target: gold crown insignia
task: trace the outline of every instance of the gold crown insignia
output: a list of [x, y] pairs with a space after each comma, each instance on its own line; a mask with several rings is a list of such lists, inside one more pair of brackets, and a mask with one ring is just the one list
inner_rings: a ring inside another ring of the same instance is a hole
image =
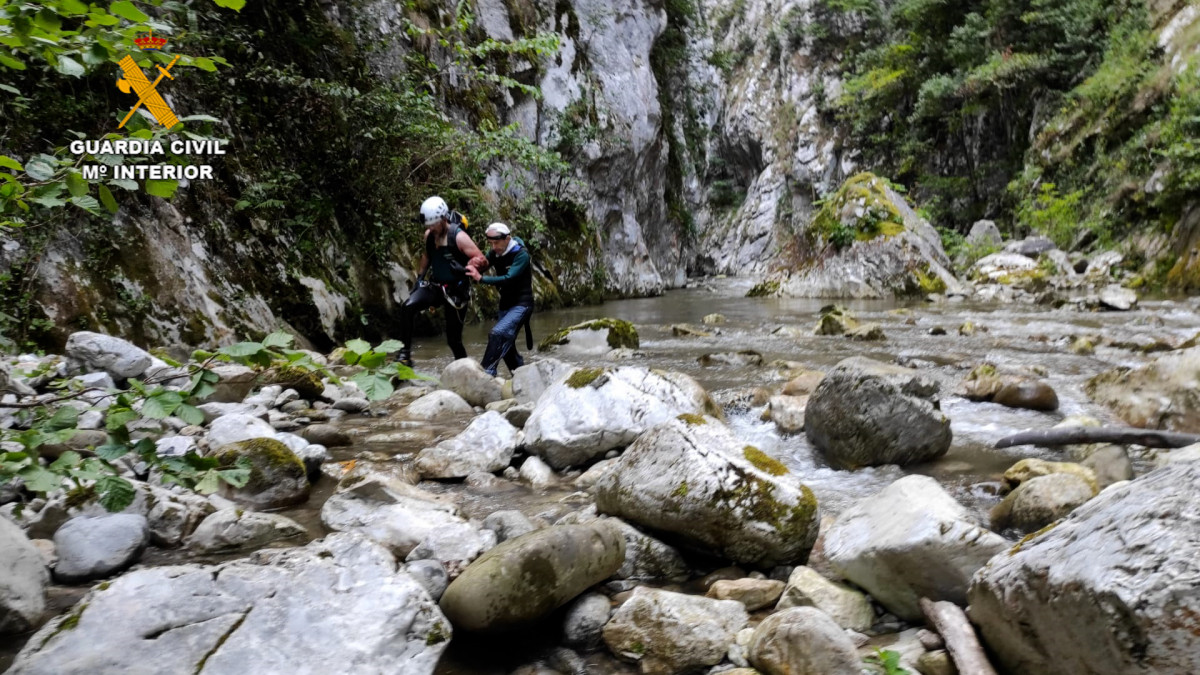
[[151, 35], [136, 38], [134, 41], [141, 50], [160, 50], [168, 41], [166, 38], [154, 37], [151, 33]]

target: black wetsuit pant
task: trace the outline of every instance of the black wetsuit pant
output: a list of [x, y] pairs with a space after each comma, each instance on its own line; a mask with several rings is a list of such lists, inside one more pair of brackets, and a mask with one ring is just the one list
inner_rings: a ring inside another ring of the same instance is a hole
[[470, 295], [470, 286], [466, 283], [444, 285], [432, 283], [417, 288], [408, 298], [401, 310], [401, 337], [406, 353], [410, 353], [415, 315], [430, 307], [440, 307], [444, 308], [446, 340], [456, 359], [467, 358], [467, 353], [462, 342], [463, 326]]

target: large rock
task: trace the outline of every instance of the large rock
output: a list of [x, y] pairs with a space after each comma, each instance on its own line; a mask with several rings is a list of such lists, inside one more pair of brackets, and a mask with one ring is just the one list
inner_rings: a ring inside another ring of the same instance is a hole
[[18, 633], [30, 630], [40, 618], [45, 608], [45, 587], [49, 579], [45, 563], [38, 550], [19, 527], [4, 517], [0, 517], [0, 570], [4, 570], [0, 577], [0, 633]]
[[489, 411], [478, 417], [460, 434], [433, 447], [423, 449], [418, 455], [416, 461], [417, 468], [425, 478], [460, 478], [476, 472], [497, 472], [507, 468], [511, 462], [513, 454], [521, 439], [521, 431], [506, 421], [503, 415], [493, 411]]
[[472, 407], [461, 397], [453, 392], [445, 390], [436, 390], [419, 398], [411, 403], [405, 410], [405, 415], [411, 419], [428, 421], [445, 419], [447, 416], [468, 415], [473, 412]]
[[206, 402], [231, 403], [238, 403], [247, 397], [257, 382], [257, 373], [251, 368], [237, 363], [216, 363], [208, 368], [217, 375], [219, 379], [213, 386], [214, 391], [206, 398]]
[[774, 293], [782, 296], [832, 298], [884, 298], [933, 292], [963, 293], [962, 285], [952, 274], [937, 231], [880, 178], [870, 173], [861, 173], [846, 180], [840, 189], [826, 200], [809, 229], [809, 246], [813, 254], [810, 264], [768, 281], [777, 289]]
[[941, 456], [949, 449], [952, 437], [949, 419], [939, 409], [937, 384], [921, 376], [914, 370], [886, 364], [861, 357], [853, 357], [842, 361], [823, 378], [809, 399], [805, 412], [805, 431], [808, 439], [835, 464], [851, 468], [887, 464], [906, 464], [928, 461]]
[[601, 644], [602, 632], [610, 617], [611, 603], [607, 597], [598, 593], [591, 593], [580, 597], [566, 610], [563, 626], [563, 642], [568, 646], [584, 649], [593, 649]]
[[974, 223], [966, 238], [966, 243], [971, 246], [979, 248], [992, 247], [999, 247], [1002, 243], [1002, 236], [994, 221], [988, 220], [979, 220]]
[[322, 524], [334, 531], [356, 531], [389, 548], [397, 557], [404, 558], [438, 528], [454, 527], [465, 524], [456, 507], [436, 496], [399, 481], [380, 476], [349, 479], [345, 486], [326, 501], [321, 510]]
[[975, 577], [970, 591], [971, 615], [992, 652], [1009, 672], [1037, 675], [1064, 673], [1190, 675], [1200, 671], [1200, 595], [1195, 591], [1200, 574], [1200, 505], [1194, 493], [1200, 482], [1200, 464], [1187, 462], [1159, 469], [1134, 481], [1111, 487], [1056, 525], [991, 560]]
[[539, 350], [544, 351], [552, 350], [559, 353], [578, 356], [585, 355], [603, 355], [611, 350], [620, 348], [637, 349], [640, 345], [638, 334], [633, 324], [627, 321], [611, 318], [603, 318], [577, 324], [563, 329], [545, 338], [539, 345]]
[[1085, 391], [1092, 400], [1110, 408], [1122, 419], [1133, 426], [1193, 433], [1200, 433], [1200, 396], [1195, 395], [1200, 388], [1200, 346], [1163, 355], [1153, 362], [1137, 369], [1122, 367], [1095, 376], [1085, 384]]
[[129, 567], [138, 560], [149, 541], [149, 531], [146, 517], [134, 514], [111, 514], [97, 517], [76, 517], [65, 523], [53, 536], [58, 560], [54, 569], [55, 578], [66, 583], [76, 583], [105, 577]]
[[586, 510], [570, 514], [559, 520], [557, 524], [589, 523], [601, 519], [610, 523], [620, 531], [625, 541], [625, 558], [619, 569], [611, 576], [615, 579], [649, 581], [660, 581], [683, 582], [689, 577], [689, 567], [679, 552], [674, 548], [647, 534], [618, 518], [597, 516], [594, 506]]
[[1023, 482], [991, 511], [991, 524], [993, 528], [999, 530], [1011, 527], [1027, 532], [1037, 530], [1063, 517], [1092, 498], [1096, 494], [1095, 481], [1090, 483], [1079, 475], [1068, 473], [1053, 473], [1048, 475], [1033, 477]]
[[1103, 309], [1119, 311], [1127, 311], [1132, 309], [1138, 304], [1138, 297], [1136, 292], [1130, 289], [1117, 285], [1108, 285], [1098, 293], [1098, 300], [1100, 305]]
[[787, 468], [758, 449], [740, 442], [722, 422], [710, 417], [684, 415], [651, 429], [637, 439], [594, 487], [598, 510], [652, 529], [665, 532], [707, 551], [737, 562], [766, 567], [804, 561], [816, 540], [819, 524], [816, 499], [810, 490], [791, 476]]
[[443, 370], [440, 380], [442, 386], [463, 398], [469, 405], [481, 407], [501, 399], [501, 382], [489, 375], [475, 359], [464, 358], [453, 361]]
[[621, 658], [638, 664], [643, 675], [671, 675], [717, 664], [723, 660], [738, 631], [748, 624], [748, 614], [740, 602], [710, 599], [639, 586], [617, 611], [603, 630], [603, 638], [610, 651]]
[[794, 607], [815, 607], [826, 614], [844, 629], [864, 632], [869, 629], [874, 622], [874, 612], [868, 598], [863, 594], [843, 584], [828, 580], [813, 569], [805, 566], [798, 566], [790, 574], [787, 584], [776, 606], [777, 611]]
[[625, 557], [624, 541], [619, 532], [603, 520], [588, 524], [553, 526], [506, 541], [492, 549], [470, 565], [447, 589], [441, 600], [441, 606], [456, 627], [472, 631], [495, 631], [519, 627], [537, 619], [565, 604], [587, 589], [612, 575], [620, 566]]
[[123, 379], [141, 376], [151, 366], [153, 358], [148, 352], [122, 339], [88, 331], [79, 331], [70, 335], [65, 346], [65, 354], [76, 365], [82, 368], [85, 372], [104, 371], [116, 379]]
[[724, 579], [715, 581], [706, 592], [706, 597], [721, 600], [732, 600], [740, 602], [746, 607], [747, 611], [754, 611], [775, 603], [779, 598], [786, 585], [781, 581], [770, 579], [740, 578], [742, 579]]
[[219, 448], [223, 446], [243, 441], [259, 438], [274, 438], [276, 431], [269, 423], [258, 417], [246, 414], [233, 413], [216, 418], [211, 424], [208, 433], [210, 448]]
[[539, 399], [544, 391], [571, 373], [574, 367], [559, 360], [547, 357], [543, 357], [514, 371], [512, 381], [512, 389], [514, 398], [521, 404], [535, 404]]
[[474, 560], [497, 544], [497, 536], [492, 530], [479, 527], [474, 522], [444, 524], [432, 530], [405, 558], [408, 563], [420, 560], [435, 560], [442, 564], [451, 578], [456, 577]]
[[958, 393], [969, 400], [994, 402], [1009, 407], [1045, 411], [1058, 410], [1059, 402], [1056, 392], [1047, 383], [1025, 375], [998, 372], [996, 368], [988, 363], [975, 368], [965, 377]]
[[680, 373], [657, 371], [633, 367], [614, 368], [580, 368], [545, 392], [525, 425], [525, 444], [556, 470], [585, 463], [612, 449], [627, 445], [646, 430], [680, 414], [688, 413], [721, 415], [703, 388], [693, 379]]
[[215, 456], [222, 469], [232, 469], [244, 460], [250, 471], [249, 481], [242, 487], [236, 488], [222, 482], [221, 495], [256, 509], [270, 509], [296, 505], [307, 500], [310, 488], [305, 465], [285, 444], [273, 438], [256, 438], [228, 444], [218, 448]]
[[304, 535], [306, 531], [303, 526], [290, 519], [280, 515], [226, 508], [216, 512], [207, 517], [192, 534], [187, 541], [188, 548], [204, 553], [251, 548], [260, 548], [271, 542]]
[[968, 277], [973, 281], [982, 283], [989, 282], [1007, 285], [1018, 284], [1041, 274], [1037, 262], [1030, 258], [1017, 253], [1006, 252], [992, 254], [982, 258], [973, 265], [968, 272]]
[[796, 607], [773, 614], [761, 623], [755, 630], [749, 645], [749, 661], [760, 671], [767, 675], [860, 675], [863, 670], [855, 645], [840, 626], [820, 610], [809, 607]]
[[335, 534], [311, 545], [215, 566], [181, 565], [138, 570], [95, 588], [70, 611], [44, 626], [26, 645], [9, 672], [15, 675], [58, 675], [62, 673], [117, 672], [133, 675], [165, 673], [240, 673], [329, 672], [431, 674], [451, 635], [451, 626], [417, 581], [398, 569], [392, 556], [378, 545], [351, 534]]
[[843, 512], [825, 535], [824, 549], [830, 564], [837, 573], [864, 589], [876, 600], [902, 619], [915, 620], [923, 616], [917, 601], [922, 597], [964, 605], [971, 575], [1008, 544], [1002, 537], [983, 528], [972, 521], [967, 510], [950, 496], [932, 477], [912, 475], [896, 481], [879, 493], [857, 503]]

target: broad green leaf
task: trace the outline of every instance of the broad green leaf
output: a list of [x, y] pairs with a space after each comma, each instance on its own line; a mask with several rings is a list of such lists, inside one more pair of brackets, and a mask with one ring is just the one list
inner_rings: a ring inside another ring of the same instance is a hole
[[17, 70], [25, 70], [26, 66], [23, 62], [7, 54], [0, 53], [0, 64], [10, 69]]
[[51, 179], [54, 175], [56, 167], [39, 157], [28, 161], [25, 166], [26, 173], [32, 178], [37, 181], [45, 181]]
[[56, 472], [61, 473], [80, 464], [84, 458], [76, 451], [67, 451], [62, 453], [59, 458], [49, 465], [49, 469]]
[[85, 74], [85, 70], [82, 64], [67, 56], [59, 56], [56, 68], [60, 73], [73, 77], [80, 77]]
[[99, 209], [100, 204], [94, 197], [88, 196], [83, 196], [79, 197], [73, 197], [70, 199], [71, 203], [87, 211], [94, 213]]
[[[194, 406], [186, 404], [182, 404], [175, 410], [174, 414], [185, 422], [191, 425], [202, 425], [205, 419], [203, 412]], [[204, 383], [207, 386], [211, 389], [211, 385]]]
[[251, 471], [249, 461], [244, 457], [237, 462], [237, 468], [220, 470], [219, 473], [222, 479], [233, 487], [238, 488], [244, 487], [248, 482], [251, 475]]
[[210, 72], [214, 72], [218, 69], [211, 59], [204, 57], [198, 57], [193, 59], [193, 65], [203, 70]]
[[172, 198], [177, 190], [179, 184], [177, 180], [161, 180], [147, 179], [145, 185], [145, 191], [149, 194], [166, 199]]
[[106, 428], [111, 431], [124, 427], [124, 425], [138, 418], [139, 414], [137, 412], [127, 408], [120, 408], [110, 407], [107, 412], [106, 423]]
[[162, 419], [172, 415], [183, 403], [182, 396], [176, 392], [165, 392], [150, 397], [146, 399], [142, 409], [142, 414], [147, 417], [154, 419]]
[[267, 348], [277, 347], [283, 349], [289, 349], [295, 338], [290, 334], [282, 331], [278, 331], [270, 334], [265, 337], [262, 342], [263, 346]]
[[157, 458], [157, 450], [155, 442], [147, 437], [139, 440], [133, 445], [132, 451], [145, 458], [153, 460]]
[[239, 12], [246, 5], [246, 0], [213, 0], [218, 6], [232, 9]]
[[27, 488], [35, 492], [47, 492], [52, 491], [61, 486], [63, 477], [38, 465], [34, 464], [19, 471], [17, 475], [21, 477]]
[[58, 5], [60, 13], [71, 15], [80, 15], [87, 14], [89, 10], [88, 5], [80, 0], [59, 0]]
[[219, 353], [226, 354], [235, 358], [245, 358], [256, 354], [262, 351], [264, 347], [263, 343], [255, 342], [242, 342], [222, 347], [218, 351]]
[[20, 92], [17, 88], [7, 84], [0, 83], [0, 91], [4, 91], [10, 93], [14, 95], [21, 96]]
[[10, 169], [17, 172], [24, 171], [24, 167], [16, 160], [8, 156], [0, 155], [0, 168]]
[[389, 378], [364, 372], [357, 374], [350, 379], [362, 390], [369, 400], [382, 400], [388, 398], [394, 392], [394, 388], [391, 383]]
[[107, 443], [97, 447], [95, 450], [96, 455], [101, 458], [108, 461], [113, 461], [128, 454], [130, 447], [124, 444]]
[[27, 198], [29, 202], [48, 208], [55, 208], [67, 204], [67, 201], [53, 196], [39, 196]]
[[384, 354], [390, 354], [398, 351], [403, 348], [403, 342], [396, 340], [386, 340], [375, 347], [373, 351]]
[[220, 486], [220, 476], [216, 470], [209, 470], [203, 474], [203, 478], [195, 485], [195, 491], [201, 494], [211, 494], [217, 491]]
[[124, 179], [116, 179], [109, 181], [109, 184], [117, 186], [130, 191], [138, 191], [138, 186], [135, 180]]
[[81, 465], [70, 472], [72, 476], [80, 480], [98, 480], [104, 477], [112, 474], [112, 470], [108, 467], [99, 459], [92, 457], [84, 460]]
[[58, 409], [45, 426], [46, 431], [55, 432], [75, 428], [78, 422], [79, 414], [78, 410], [69, 406], [65, 406]]
[[386, 354], [372, 351], [362, 356], [362, 357], [357, 364], [372, 371], [385, 363], [387, 356]]
[[83, 59], [85, 64], [94, 66], [108, 62], [111, 53], [102, 45], [98, 43], [93, 43], [83, 54]]
[[127, 480], [119, 476], [109, 475], [98, 480], [94, 486], [99, 496], [100, 503], [108, 512], [118, 512], [123, 510], [133, 503], [136, 493], [132, 484]]
[[119, 211], [119, 206], [111, 192], [106, 185], [102, 184], [98, 186], [100, 201], [109, 212], [115, 214]]
[[103, 10], [93, 12], [89, 13], [89, 23], [93, 23], [99, 26], [111, 26], [118, 25], [120, 22], [118, 18], [103, 11]]
[[76, 197], [80, 197], [88, 194], [88, 184], [83, 178], [81, 172], [74, 170], [70, 170], [66, 175], [66, 181], [67, 187], [71, 195]]
[[109, 12], [135, 23], [143, 23], [148, 21], [149, 17], [134, 6], [133, 3], [126, 0], [120, 0], [111, 4], [109, 8]]
[[358, 355], [364, 354], [371, 350], [371, 346], [369, 342], [361, 339], [352, 339], [346, 343], [345, 348]]

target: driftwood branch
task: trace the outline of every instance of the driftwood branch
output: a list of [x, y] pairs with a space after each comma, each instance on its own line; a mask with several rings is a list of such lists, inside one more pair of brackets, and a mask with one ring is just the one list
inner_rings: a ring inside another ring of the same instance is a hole
[[920, 606], [929, 623], [942, 637], [960, 675], [998, 675], [991, 665], [978, 640], [974, 630], [963, 610], [953, 603], [944, 601], [934, 602], [926, 598], [921, 598]]
[[1152, 430], [1127, 427], [1069, 427], [1063, 428], [1023, 432], [1000, 439], [994, 446], [999, 449], [1020, 445], [1056, 446], [1095, 443], [1130, 444], [1156, 448], [1178, 448], [1200, 443], [1200, 435], [1177, 432]]

